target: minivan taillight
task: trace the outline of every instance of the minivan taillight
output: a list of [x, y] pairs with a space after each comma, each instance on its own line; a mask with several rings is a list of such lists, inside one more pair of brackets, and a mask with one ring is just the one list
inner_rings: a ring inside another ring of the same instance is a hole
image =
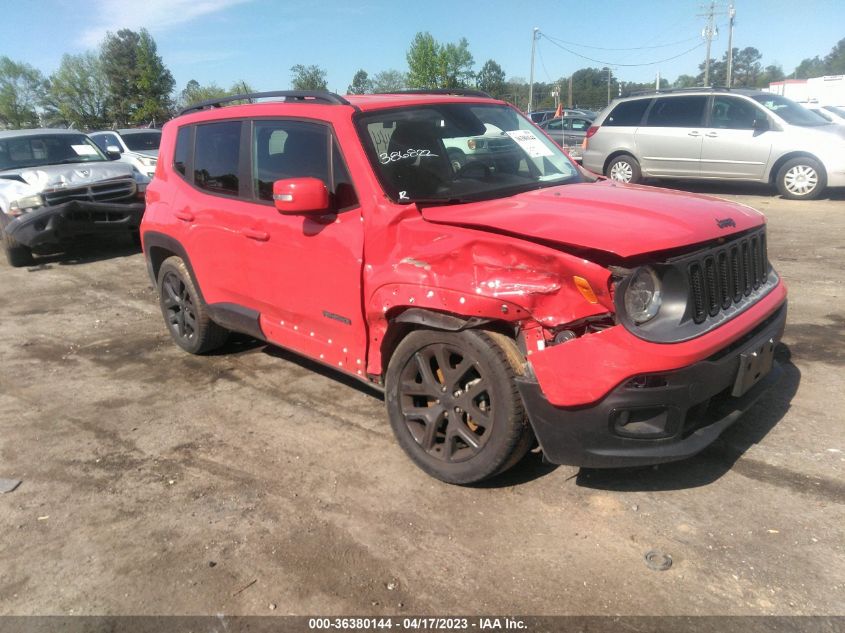
[[598, 131], [600, 126], [597, 126], [593, 125], [595, 126], [590, 126], [587, 131], [586, 134], [585, 138], [589, 139], [590, 138]]

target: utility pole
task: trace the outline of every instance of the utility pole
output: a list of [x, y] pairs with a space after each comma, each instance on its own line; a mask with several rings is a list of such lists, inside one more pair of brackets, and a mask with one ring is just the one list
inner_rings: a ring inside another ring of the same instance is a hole
[[699, 14], [699, 16], [707, 17], [707, 24], [702, 33], [707, 42], [706, 53], [704, 77], [704, 86], [709, 86], [709, 80], [710, 59], [711, 47], [711, 43], [716, 33], [714, 25], [714, 18], [716, 5], [715, 0], [711, 0], [708, 10], [706, 14]]
[[655, 90], [655, 91], [659, 91], [660, 89], [660, 71], [658, 70], [656, 75]]
[[573, 86], [572, 75], [570, 75], [568, 79], [568, 98], [567, 103], [569, 108], [573, 108]]
[[728, 47], [728, 52], [726, 74], [726, 86], [731, 89], [732, 85], [732, 37], [734, 25], [735, 9], [733, 3], [731, 3], [728, 10], [729, 20]]
[[533, 94], [534, 72], [534, 62], [536, 42], [539, 36], [539, 27], [534, 27], [532, 34], [531, 59], [530, 70], [529, 88], [528, 107], [527, 111], [528, 113], [532, 112], [533, 106]]
[[611, 82], [612, 72], [610, 67], [608, 65], [607, 69], [608, 73], [607, 86], [607, 104], [609, 104], [611, 99]]

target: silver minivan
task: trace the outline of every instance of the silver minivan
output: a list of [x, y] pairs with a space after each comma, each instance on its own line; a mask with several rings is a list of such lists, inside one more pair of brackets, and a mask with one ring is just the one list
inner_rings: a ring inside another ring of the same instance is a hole
[[845, 128], [836, 126], [785, 97], [757, 90], [708, 88], [667, 91], [615, 100], [598, 116], [586, 135], [583, 154], [583, 167], [622, 182], [635, 183], [644, 178], [740, 180], [774, 184], [785, 198], [814, 199], [827, 187], [845, 186]]

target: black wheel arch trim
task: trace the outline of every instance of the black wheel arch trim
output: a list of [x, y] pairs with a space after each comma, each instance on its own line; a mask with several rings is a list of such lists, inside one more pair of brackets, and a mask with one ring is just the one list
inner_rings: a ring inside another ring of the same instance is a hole
[[179, 257], [183, 260], [190, 275], [200, 301], [205, 304], [213, 321], [226, 329], [243, 333], [263, 341], [267, 340], [265, 335], [260, 325], [260, 312], [239, 304], [223, 302], [208, 304], [205, 299], [188, 255], [183, 245], [173, 237], [156, 231], [147, 231], [142, 233], [142, 239], [148, 273], [155, 287], [158, 283], [158, 273], [163, 262], [169, 257], [174, 255]]

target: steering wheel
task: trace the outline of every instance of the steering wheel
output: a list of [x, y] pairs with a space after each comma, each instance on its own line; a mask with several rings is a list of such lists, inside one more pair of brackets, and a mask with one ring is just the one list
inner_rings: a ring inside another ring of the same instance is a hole
[[[492, 168], [483, 162], [472, 160], [474, 161], [469, 161], [456, 171], [456, 178], [486, 178], [492, 174]], [[473, 172], [481, 172], [479, 173], [473, 176]]]

